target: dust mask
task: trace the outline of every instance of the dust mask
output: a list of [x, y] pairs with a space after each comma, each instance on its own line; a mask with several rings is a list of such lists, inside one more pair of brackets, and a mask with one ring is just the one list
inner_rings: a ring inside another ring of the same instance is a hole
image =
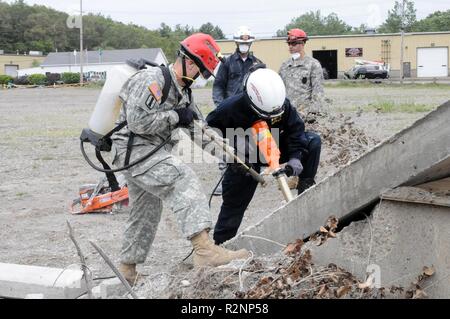
[[239, 47], [239, 52], [245, 54], [249, 52], [250, 46], [247, 44], [239, 44], [238, 49]]
[[301, 54], [299, 53], [295, 53], [291, 55], [292, 59], [294, 60], [298, 60], [301, 56]]

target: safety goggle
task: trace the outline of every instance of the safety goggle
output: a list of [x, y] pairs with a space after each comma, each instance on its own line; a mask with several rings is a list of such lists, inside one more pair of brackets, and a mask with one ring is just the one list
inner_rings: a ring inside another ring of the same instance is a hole
[[247, 41], [255, 39], [253, 36], [246, 35], [242, 35], [239, 37], [235, 37], [234, 40], [237, 41]]
[[301, 41], [301, 40], [299, 41], [289, 41], [287, 42], [288, 46], [295, 46], [301, 44], [305, 44], [305, 41]]

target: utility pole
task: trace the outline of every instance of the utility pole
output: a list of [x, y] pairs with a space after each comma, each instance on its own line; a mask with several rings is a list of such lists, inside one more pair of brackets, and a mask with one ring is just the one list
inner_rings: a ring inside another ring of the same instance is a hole
[[83, 58], [84, 54], [83, 45], [83, 6], [82, 1], [84, 0], [80, 0], [80, 84], [83, 85]]
[[404, 26], [405, 6], [405, 0], [402, 0], [401, 28], [401, 44], [400, 63], [400, 84], [403, 84], [404, 66]]

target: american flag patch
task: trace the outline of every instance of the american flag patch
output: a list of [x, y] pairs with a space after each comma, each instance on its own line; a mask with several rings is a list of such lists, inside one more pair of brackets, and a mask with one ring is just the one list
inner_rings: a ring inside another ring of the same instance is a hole
[[157, 102], [160, 102], [162, 98], [162, 92], [160, 87], [157, 82], [153, 82], [148, 88], [151, 93]]

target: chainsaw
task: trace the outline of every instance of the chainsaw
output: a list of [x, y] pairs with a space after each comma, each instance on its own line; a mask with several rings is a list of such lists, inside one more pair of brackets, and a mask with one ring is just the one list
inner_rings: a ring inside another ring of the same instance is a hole
[[71, 208], [71, 213], [75, 215], [94, 213], [113, 213], [113, 210], [128, 206], [128, 187], [124, 184], [116, 191], [111, 191], [108, 185], [107, 179], [103, 178], [98, 184], [90, 184], [82, 185], [79, 189], [79, 198], [72, 201]]

